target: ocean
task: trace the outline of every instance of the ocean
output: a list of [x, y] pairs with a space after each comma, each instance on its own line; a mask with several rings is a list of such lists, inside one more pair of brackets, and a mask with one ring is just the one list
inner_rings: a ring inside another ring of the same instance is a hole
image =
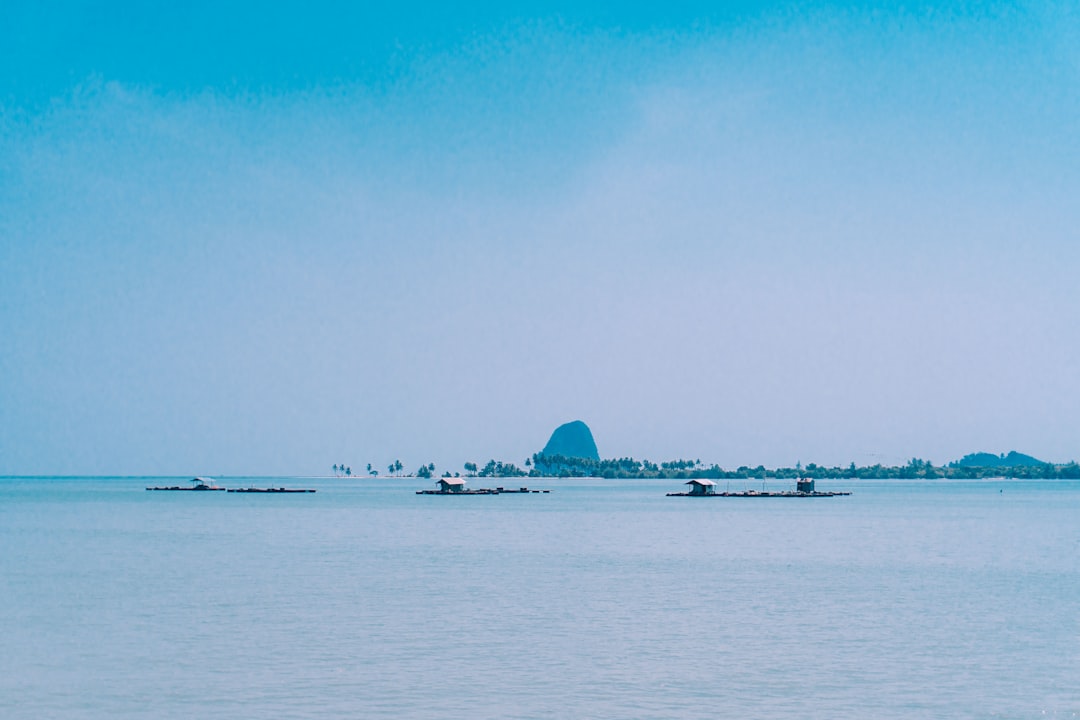
[[550, 494], [447, 497], [414, 495], [432, 484], [420, 479], [217, 478], [225, 487], [299, 485], [319, 492], [299, 495], [145, 492], [148, 485], [185, 484], [186, 478], [0, 478], [0, 718], [193, 718], [1068, 718], [1080, 716], [1080, 483], [1071, 481], [818, 481], [820, 490], [851, 490], [852, 496], [828, 498], [668, 498], [680, 482], [573, 479], [498, 480], [498, 484], [550, 489]]

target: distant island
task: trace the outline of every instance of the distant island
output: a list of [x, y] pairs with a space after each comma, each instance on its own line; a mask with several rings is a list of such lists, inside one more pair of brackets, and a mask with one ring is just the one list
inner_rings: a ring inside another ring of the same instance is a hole
[[950, 467], [980, 467], [989, 468], [1042, 466], [1046, 463], [1031, 456], [1011, 450], [1008, 454], [994, 455], [990, 453], [980, 452], [967, 455], [955, 462], [950, 464]]
[[[766, 468], [762, 465], [725, 469], [716, 464], [705, 464], [699, 459], [691, 460], [677, 459], [658, 463], [631, 458], [601, 459], [591, 430], [582, 420], [577, 420], [558, 426], [542, 450], [525, 459], [523, 468], [511, 462], [490, 460], [482, 466], [466, 461], [461, 472], [442, 471], [441, 477], [594, 477], [612, 479], [709, 479], [713, 480], [760, 479], [972, 479], [1002, 477], [1021, 479], [1080, 479], [1080, 466], [1074, 461], [1063, 464], [1049, 463], [1016, 451], [998, 455], [986, 452], [972, 453], [944, 466], [935, 466], [929, 461], [913, 458], [903, 465], [888, 466], [880, 464], [858, 467], [853, 461], [847, 467], [797, 463], [795, 467]], [[407, 473], [398, 459], [387, 467], [392, 476], [432, 478], [439, 476], [434, 463], [422, 464], [416, 471]], [[335, 465], [335, 472], [351, 475], [351, 467]], [[369, 463], [366, 468], [371, 475], [377, 474]]]

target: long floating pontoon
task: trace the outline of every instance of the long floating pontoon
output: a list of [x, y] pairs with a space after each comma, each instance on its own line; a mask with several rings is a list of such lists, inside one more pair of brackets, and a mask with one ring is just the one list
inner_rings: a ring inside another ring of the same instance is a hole
[[786, 498], [801, 497], [825, 497], [848, 496], [852, 492], [836, 491], [815, 491], [814, 480], [802, 479], [797, 480], [795, 491], [781, 491], [775, 492], [750, 490], [738, 492], [716, 492], [716, 484], [713, 480], [701, 479], [694, 479], [684, 484], [691, 486], [689, 492], [680, 492], [666, 493], [667, 497], [732, 497], [743, 498], [782, 497]]
[[470, 489], [465, 489], [465, 480], [458, 478], [442, 478], [437, 481], [438, 489], [432, 490], [417, 490], [416, 495], [489, 495], [512, 494], [548, 494], [551, 490], [531, 490], [525, 487], [507, 489], [503, 487]]
[[743, 492], [701, 493], [688, 492], [676, 493], [666, 493], [667, 497], [738, 497], [742, 498], [761, 497], [826, 497], [847, 496], [853, 494], [849, 492], [804, 492], [790, 491], [776, 492], [754, 491], [745, 491]]
[[171, 486], [167, 487], [147, 487], [146, 491], [221, 491], [245, 493], [315, 493], [316, 489], [268, 488], [230, 488], [218, 487], [211, 479], [196, 477], [191, 480], [192, 487]]
[[213, 480], [205, 478], [197, 477], [189, 481], [194, 484], [190, 487], [173, 486], [165, 487], [147, 487], [146, 491], [224, 491], [225, 488], [216, 486]]

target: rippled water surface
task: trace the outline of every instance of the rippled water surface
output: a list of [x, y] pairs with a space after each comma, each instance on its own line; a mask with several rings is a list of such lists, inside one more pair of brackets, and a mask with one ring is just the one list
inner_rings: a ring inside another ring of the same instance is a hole
[[0, 717], [9, 718], [838, 718], [1009, 718], [1080, 717], [1080, 482], [833, 482], [819, 488], [853, 490], [851, 497], [804, 499], [665, 498], [674, 481], [529, 480], [551, 494], [456, 497], [416, 496], [422, 480], [221, 480], [222, 485], [298, 485], [318, 488], [316, 495], [144, 492], [144, 486], [183, 479], [0, 479]]

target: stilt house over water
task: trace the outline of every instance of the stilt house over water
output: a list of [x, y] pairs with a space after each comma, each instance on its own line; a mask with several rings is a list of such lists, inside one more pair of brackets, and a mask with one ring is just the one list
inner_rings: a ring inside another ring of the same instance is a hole
[[465, 480], [458, 478], [442, 478], [436, 481], [440, 492], [458, 493], [464, 491]]
[[715, 494], [716, 482], [706, 479], [693, 479], [684, 484], [691, 486], [688, 495], [694, 496]]

